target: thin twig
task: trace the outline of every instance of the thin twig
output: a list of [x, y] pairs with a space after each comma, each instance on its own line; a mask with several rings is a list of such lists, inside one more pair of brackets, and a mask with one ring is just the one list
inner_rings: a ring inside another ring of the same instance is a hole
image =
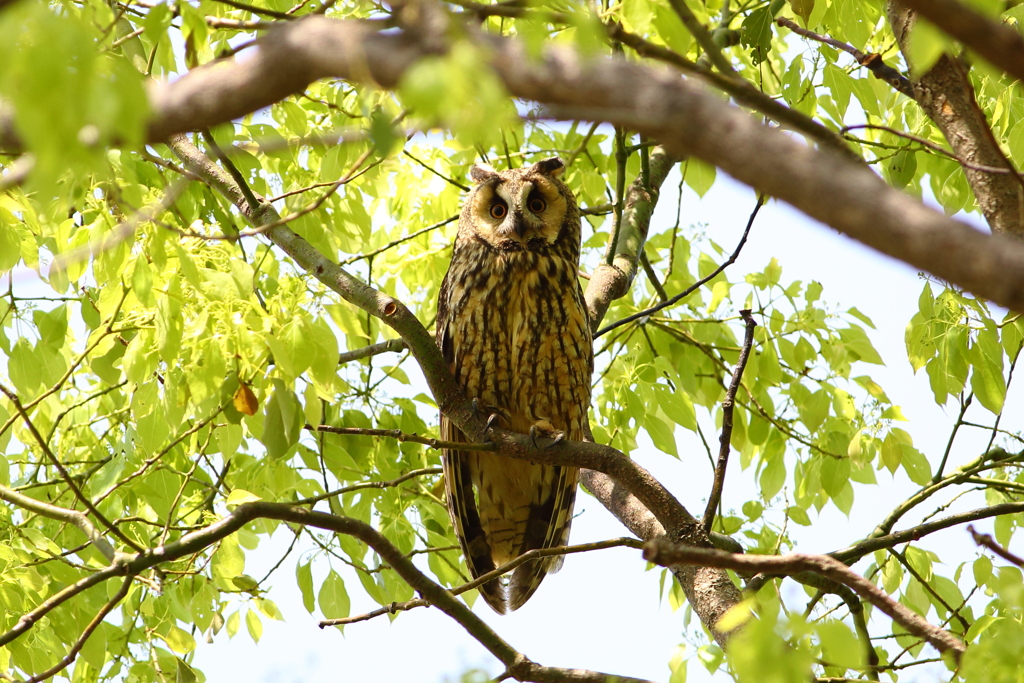
[[72, 663], [76, 658], [90, 636], [106, 617], [127, 595], [134, 577], [133, 575], [128, 575], [117, 593], [110, 598], [89, 623], [72, 645], [67, 654], [55, 665], [43, 672], [26, 679], [24, 683], [39, 683], [54, 676]]
[[[848, 132], [854, 130], [879, 130], [917, 143], [935, 152], [955, 161], [963, 167], [988, 173], [1008, 175], [1021, 175], [1013, 168], [998, 167], [976, 164], [959, 158], [956, 154], [925, 138], [915, 135], [887, 126], [872, 124], [857, 124], [846, 126], [840, 129], [840, 134], [844, 135]], [[858, 139], [850, 136], [851, 139]]]
[[339, 265], [345, 266], [360, 260], [371, 258], [398, 245], [444, 226], [459, 219], [459, 215], [454, 215], [442, 221], [426, 227], [400, 238], [394, 240], [372, 251], [350, 257], [344, 260], [340, 261]]
[[911, 82], [896, 69], [885, 64], [880, 54], [874, 53], [865, 53], [853, 46], [843, 42], [803, 28], [788, 18], [780, 17], [776, 19], [776, 23], [799, 35], [831, 46], [846, 52], [854, 57], [860, 65], [868, 69], [878, 78], [884, 81], [901, 93], [912, 99], [916, 98]]
[[1001, 557], [1019, 567], [1024, 568], [1024, 559], [1014, 554], [994, 541], [991, 535], [977, 532], [973, 525], [968, 525], [967, 530], [972, 536], [976, 544], [987, 548]]
[[695, 283], [679, 294], [652, 307], [626, 317], [608, 325], [596, 332], [594, 338], [599, 337], [621, 326], [648, 316], [675, 304], [721, 273], [725, 268], [734, 263], [745, 244], [750, 231], [756, 217], [765, 200], [765, 195], [761, 194], [758, 198], [755, 207], [751, 213], [740, 241], [731, 256], [710, 274]]
[[48, 444], [31, 419], [16, 393], [0, 383], [0, 392], [4, 393], [12, 403], [28, 429], [46, 457], [55, 468], [76, 497], [102, 524], [107, 529], [129, 547], [138, 552], [142, 548], [129, 538], [108, 520], [96, 507], [90, 499], [80, 488], [50, 448]]
[[713, 485], [702, 520], [702, 524], [705, 534], [710, 534], [722, 495], [731, 446], [731, 438], [733, 423], [733, 412], [735, 399], [752, 346], [755, 329], [757, 325], [752, 316], [750, 309], [744, 309], [739, 312], [745, 323], [745, 333], [744, 342], [724, 400], [722, 404], [723, 420], [720, 438], [720, 450], [716, 466]]
[[[316, 496], [294, 501], [295, 505], [310, 505], [325, 499], [359, 490], [372, 489], [382, 489], [396, 486], [416, 477], [430, 475], [440, 474], [444, 471], [439, 466], [414, 470], [389, 481], [378, 481], [364, 482], [344, 487]], [[306, 428], [315, 431], [330, 431], [311, 427], [307, 424]]]
[[[530, 550], [511, 561], [467, 583], [449, 590], [450, 594], [454, 596], [470, 591], [513, 570], [526, 562], [546, 557], [559, 556], [609, 548], [621, 547], [642, 548], [643, 542], [633, 538], [621, 538], [584, 544]], [[372, 611], [351, 617], [325, 620], [318, 623], [321, 628], [337, 625], [346, 625], [369, 620], [387, 614], [393, 614], [431, 604], [426, 600], [418, 598], [400, 603], [394, 602]]]
[[430, 437], [424, 437], [417, 434], [406, 433], [398, 430], [340, 427], [325, 425], [312, 426], [307, 424], [304, 428], [310, 431], [316, 431], [344, 435], [384, 437], [396, 439], [401, 442], [419, 443], [434, 449], [456, 449], [466, 451], [493, 451], [497, 450], [495, 445], [490, 443], [468, 443], [445, 441]]
[[342, 352], [339, 356], [338, 364], [341, 365], [352, 361], [370, 357], [389, 352], [398, 352], [407, 348], [405, 341], [402, 339], [393, 339], [387, 341], [371, 345], [350, 351], [346, 352]]

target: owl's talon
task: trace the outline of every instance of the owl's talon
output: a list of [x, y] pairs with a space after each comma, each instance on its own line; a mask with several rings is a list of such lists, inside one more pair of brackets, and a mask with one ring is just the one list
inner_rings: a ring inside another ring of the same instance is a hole
[[550, 444], [545, 448], [552, 448], [560, 444], [565, 440], [565, 436], [564, 432], [559, 432], [554, 438], [551, 444]]
[[478, 417], [482, 415], [485, 412], [482, 404], [478, 398], [473, 398], [472, 401], [473, 410]]
[[485, 424], [485, 431], [489, 432], [492, 431], [494, 424], [498, 417], [498, 413], [491, 413], [488, 417]]

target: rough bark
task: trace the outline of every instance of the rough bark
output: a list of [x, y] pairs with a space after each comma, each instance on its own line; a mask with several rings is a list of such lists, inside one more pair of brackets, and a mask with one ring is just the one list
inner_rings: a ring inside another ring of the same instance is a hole
[[1014, 29], [997, 22], [955, 0], [900, 0], [903, 5], [918, 12], [948, 34], [1014, 78], [1024, 80], [1024, 37]]
[[[929, 71], [913, 81], [914, 97], [926, 114], [942, 132], [958, 159], [965, 161], [964, 172], [986, 220], [994, 232], [1024, 237], [1024, 187], [1012, 164], [1001, 151], [983, 112], [978, 105], [967, 71], [957, 59], [944, 54]], [[887, 2], [887, 15], [901, 50], [907, 56], [910, 32], [916, 20], [916, 12], [906, 8], [897, 0]], [[1005, 169], [1006, 173], [979, 170], [978, 166]]]

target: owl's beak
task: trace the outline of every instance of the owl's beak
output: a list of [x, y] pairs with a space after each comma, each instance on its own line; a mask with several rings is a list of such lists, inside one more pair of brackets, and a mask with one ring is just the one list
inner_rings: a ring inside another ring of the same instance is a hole
[[512, 228], [515, 235], [520, 239], [524, 239], [528, 227], [523, 215], [520, 211], [514, 211], [512, 217]]

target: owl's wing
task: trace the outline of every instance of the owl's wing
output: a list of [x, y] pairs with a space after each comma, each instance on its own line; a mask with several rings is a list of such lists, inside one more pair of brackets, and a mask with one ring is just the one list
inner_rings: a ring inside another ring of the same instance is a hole
[[[482, 527], [473, 486], [471, 467], [472, 452], [443, 449], [442, 462], [448, 507], [452, 524], [473, 577], [477, 577], [495, 569], [486, 535]], [[436, 328], [436, 342], [450, 370], [455, 373], [456, 352], [450, 324], [449, 289], [449, 277], [447, 274], [440, 287]], [[480, 587], [479, 591], [489, 605], [499, 613], [505, 613], [503, 592], [500, 584], [495, 579]], [[465, 436], [443, 413], [440, 418], [441, 440], [453, 442], [468, 442]]]
[[[535, 548], [544, 549], [567, 545], [572, 519], [579, 473], [577, 468], [534, 465], [543, 469], [545, 475], [553, 479], [542, 502], [531, 506], [522, 545], [521, 553]], [[562, 567], [564, 555], [524, 563], [514, 571], [509, 582], [507, 603], [509, 611], [516, 610], [526, 602], [537, 589], [546, 574], [556, 572]]]
[[[495, 569], [490, 546], [480, 520], [477, 498], [474, 491], [472, 470], [476, 453], [446, 449], [441, 453], [449, 511], [453, 526], [473, 577], [478, 577]], [[500, 614], [506, 613], [504, 592], [499, 580], [492, 580], [479, 587], [479, 591], [489, 605]], [[441, 439], [447, 441], [466, 442], [464, 435], [449, 419], [441, 415]]]

